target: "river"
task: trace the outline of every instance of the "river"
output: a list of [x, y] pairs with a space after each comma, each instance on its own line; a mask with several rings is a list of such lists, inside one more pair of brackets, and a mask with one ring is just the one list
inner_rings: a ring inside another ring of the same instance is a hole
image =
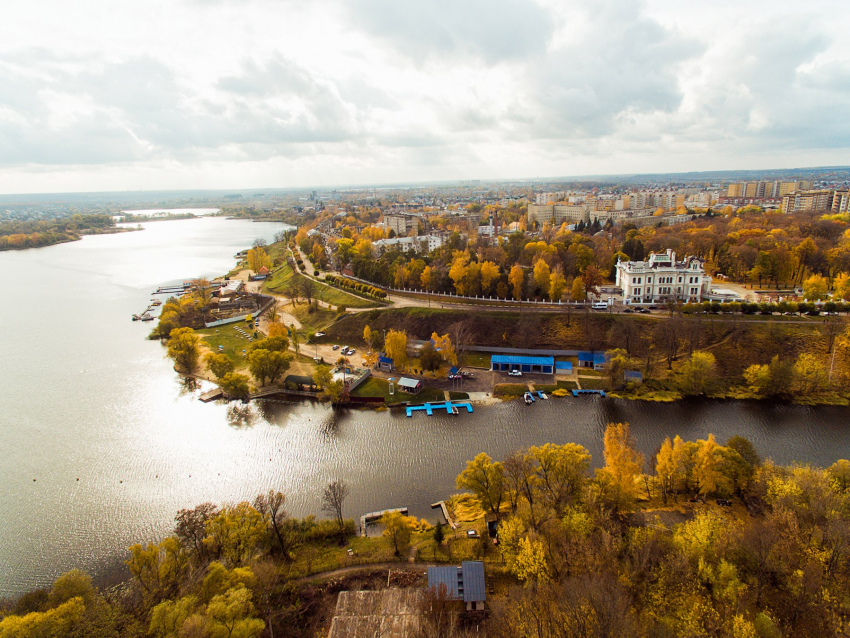
[[0, 313], [0, 596], [10, 596], [50, 582], [60, 573], [76, 566], [98, 576], [115, 572], [131, 543], [158, 540], [169, 533], [176, 510], [203, 502], [237, 502], [274, 487], [288, 494], [287, 510], [296, 515], [318, 514], [321, 487], [333, 478], [342, 478], [352, 487], [345, 514], [354, 517], [366, 511], [407, 505], [415, 516], [436, 519], [428, 504], [450, 494], [463, 463], [482, 450], [497, 458], [527, 445], [575, 441], [588, 447], [597, 463], [602, 458], [601, 439], [607, 421], [629, 421], [641, 450], [650, 455], [666, 435], [695, 439], [713, 432], [720, 442], [736, 433], [750, 438], [762, 454], [782, 463], [798, 460], [824, 466], [850, 455], [847, 427], [850, 409], [828, 407], [812, 408], [752, 402], [701, 401], [655, 404], [589, 398], [542, 401], [528, 407], [519, 402], [477, 408], [472, 416], [407, 418], [400, 412], [333, 410], [323, 404], [267, 402], [242, 408], [197, 401], [198, 389], [188, 388], [174, 372], [159, 343], [144, 340], [152, 325], [130, 322], [131, 315], [145, 309], [153, 288], [166, 282], [227, 271], [233, 266], [233, 254], [261, 236], [269, 240], [283, 225], [208, 218], [143, 224], [142, 232], [85, 237], [82, 241], [26, 251], [0, 253], [0, 280], [4, 285]]

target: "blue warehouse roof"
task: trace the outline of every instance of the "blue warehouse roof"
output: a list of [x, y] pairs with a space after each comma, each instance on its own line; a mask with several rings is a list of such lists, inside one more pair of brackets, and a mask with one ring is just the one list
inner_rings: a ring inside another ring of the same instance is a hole
[[465, 602], [476, 602], [486, 600], [484, 566], [482, 561], [464, 561], [460, 567], [452, 566], [428, 567], [428, 587], [437, 589], [442, 585], [446, 585], [446, 591], [449, 598], [461, 599]]
[[491, 363], [518, 365], [533, 365], [554, 366], [554, 357], [539, 357], [515, 355], [492, 355], [491, 359]]
[[467, 561], [462, 563], [463, 585], [463, 596], [464, 602], [473, 602], [486, 600], [484, 568], [484, 564], [480, 561]]
[[573, 366], [572, 362], [566, 361], [559, 361], [555, 363], [555, 370], [572, 370]]

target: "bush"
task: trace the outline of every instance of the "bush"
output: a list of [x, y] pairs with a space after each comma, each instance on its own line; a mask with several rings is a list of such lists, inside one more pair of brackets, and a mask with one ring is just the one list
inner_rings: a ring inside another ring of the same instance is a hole
[[319, 271], [316, 269], [314, 269], [313, 274], [314, 277], [318, 277], [319, 275]]
[[347, 309], [345, 305], [339, 305], [337, 308], [337, 313], [339, 314], [343, 314], [345, 313]]

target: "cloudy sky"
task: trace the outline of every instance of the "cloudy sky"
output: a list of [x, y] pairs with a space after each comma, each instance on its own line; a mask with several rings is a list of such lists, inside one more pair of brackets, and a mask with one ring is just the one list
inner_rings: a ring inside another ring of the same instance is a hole
[[0, 193], [182, 188], [251, 188], [620, 173], [850, 164], [850, 11], [842, 0], [368, 0], [35, 0], [9, 3], [0, 24]]

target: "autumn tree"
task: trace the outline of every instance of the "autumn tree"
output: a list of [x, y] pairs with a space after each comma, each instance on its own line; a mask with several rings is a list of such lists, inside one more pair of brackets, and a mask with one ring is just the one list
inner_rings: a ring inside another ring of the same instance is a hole
[[803, 283], [803, 295], [806, 300], [811, 301], [818, 301], [827, 298], [829, 285], [827, 279], [821, 275], [815, 274], [807, 278]]
[[551, 270], [546, 261], [541, 258], [535, 262], [533, 271], [534, 281], [537, 287], [543, 295], [548, 295], [550, 287]]
[[504, 468], [500, 462], [495, 462], [485, 453], [480, 453], [472, 460], [468, 462], [466, 467], [456, 479], [456, 484], [458, 489], [471, 491], [477, 496], [483, 506], [493, 514], [498, 514], [506, 495], [506, 488]]
[[431, 342], [433, 342], [434, 349], [439, 353], [442, 359], [451, 365], [457, 365], [458, 359], [454, 346], [449, 335], [445, 334], [440, 337], [435, 331], [431, 336]]
[[597, 476], [605, 489], [609, 492], [611, 500], [620, 507], [629, 507], [638, 496], [638, 480], [641, 474], [645, 458], [636, 448], [636, 444], [630, 434], [628, 423], [609, 423], [604, 433], [604, 451], [605, 465], [602, 469], [597, 471]]
[[402, 551], [408, 547], [412, 532], [416, 524], [416, 519], [402, 514], [397, 511], [384, 513], [380, 520], [384, 527], [383, 536], [389, 538], [393, 544], [395, 556], [400, 556]]
[[492, 291], [493, 282], [497, 280], [500, 274], [498, 265], [491, 261], [484, 261], [481, 265], [480, 270], [481, 290], [484, 295], [489, 295]]
[[191, 327], [185, 327], [172, 330], [167, 344], [168, 354], [175, 362], [179, 367], [188, 372], [192, 372], [196, 367], [200, 352], [200, 338]]
[[518, 301], [522, 299], [523, 285], [525, 276], [522, 267], [517, 264], [515, 264], [511, 269], [508, 277], [510, 285], [512, 286], [514, 299]]
[[400, 369], [405, 369], [408, 363], [407, 346], [408, 339], [405, 331], [392, 329], [386, 334], [384, 348], [388, 357], [392, 359], [395, 366]]
[[573, 301], [578, 302], [582, 302], [586, 300], [586, 291], [584, 281], [581, 277], [576, 277], [573, 281], [571, 289], [571, 297]]
[[234, 566], [239, 566], [253, 557], [266, 532], [266, 524], [262, 515], [249, 502], [242, 502], [236, 505], [223, 507], [219, 513], [207, 522], [206, 527], [207, 535], [204, 540], [204, 544], [208, 547], [213, 555], [222, 558]]
[[552, 273], [549, 280], [549, 287], [548, 294], [551, 301], [560, 301], [563, 297], [566, 287], [566, 279], [560, 267], [556, 267]]
[[572, 443], [561, 445], [548, 443], [544, 445], [529, 447], [529, 453], [534, 462], [537, 475], [537, 484], [543, 503], [558, 515], [562, 515], [566, 508], [575, 503], [579, 498], [582, 489], [586, 482], [591, 459], [591, 455], [583, 446]]
[[716, 360], [713, 354], [703, 351], [695, 351], [687, 361], [683, 363], [679, 369], [680, 380], [679, 385], [684, 395], [695, 395], [707, 393], [713, 387], [716, 376]]

